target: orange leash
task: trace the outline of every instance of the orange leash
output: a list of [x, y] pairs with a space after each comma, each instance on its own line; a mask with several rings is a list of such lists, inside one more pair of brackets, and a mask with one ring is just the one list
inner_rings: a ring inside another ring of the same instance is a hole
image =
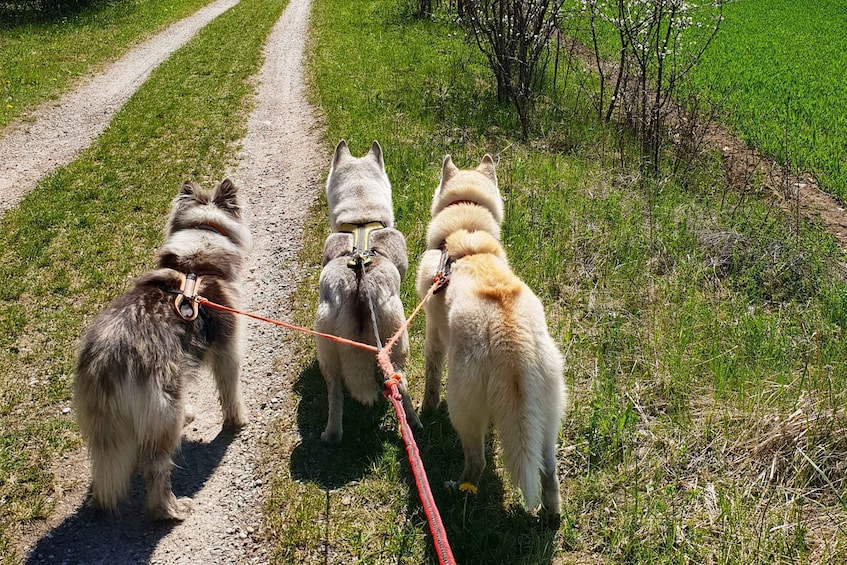
[[378, 349], [374, 346], [330, 334], [327, 334], [281, 321], [254, 314], [249, 313], [215, 303], [201, 296], [197, 296], [195, 299], [199, 304], [208, 306], [212, 308], [236, 314], [242, 315], [247, 317], [311, 335], [331, 340], [340, 343], [363, 349], [377, 353]]
[[212, 302], [200, 296], [193, 298], [196, 302], [219, 310], [242, 315], [289, 329], [367, 350], [377, 353], [376, 360], [386, 377], [384, 395], [391, 403], [398, 418], [410, 465], [439, 560], [440, 565], [455, 565], [455, 560], [423, 466], [413, 433], [407, 422], [398, 387], [402, 377], [395, 369], [390, 360], [390, 351], [407, 329], [426, 301], [436, 292], [447, 284], [450, 276], [440, 271], [434, 278], [429, 290], [410, 315], [401, 325], [381, 349], [367, 344], [316, 331], [259, 315], [247, 313]]

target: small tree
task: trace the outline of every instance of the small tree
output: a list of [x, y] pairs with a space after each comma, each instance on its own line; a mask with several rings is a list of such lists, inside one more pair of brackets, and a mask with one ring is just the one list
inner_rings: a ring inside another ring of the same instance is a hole
[[[617, 109], [621, 110], [641, 142], [641, 167], [643, 173], [658, 174], [659, 154], [664, 133], [664, 122], [678, 94], [680, 84], [698, 62], [718, 31], [722, 18], [723, 0], [582, 0], [583, 9], [587, 12], [595, 61], [600, 74], [599, 112], [606, 121], [610, 120]], [[610, 28], [617, 38], [618, 64], [616, 69], [604, 63], [599, 35]], [[606, 98], [612, 78], [614, 83], [610, 98]]]
[[562, 0], [458, 0], [466, 16], [464, 20], [474, 36], [479, 47], [486, 56], [497, 81], [498, 99], [502, 102], [511, 100], [517, 109], [524, 137], [528, 136], [530, 111], [534, 96], [539, 90], [549, 57], [548, 43], [556, 28], [556, 22]]

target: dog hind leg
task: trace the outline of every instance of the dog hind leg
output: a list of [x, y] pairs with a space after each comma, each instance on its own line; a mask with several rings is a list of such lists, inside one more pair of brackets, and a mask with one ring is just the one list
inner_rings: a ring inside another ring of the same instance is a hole
[[240, 370], [241, 356], [236, 345], [232, 344], [215, 352], [212, 363], [212, 370], [218, 391], [224, 419], [224, 425], [229, 427], [240, 428], [246, 425], [249, 421], [245, 404], [242, 396], [240, 378]]
[[146, 485], [146, 508], [151, 520], [183, 520], [187, 518], [192, 506], [191, 498], [176, 498], [172, 490], [171, 477], [173, 464], [172, 455], [179, 445], [183, 418], [182, 407], [178, 404], [172, 404], [151, 418], [151, 427], [146, 432], [139, 455], [139, 465]]
[[[437, 410], [440, 402], [441, 383], [445, 356], [445, 348], [438, 331], [434, 324], [427, 323], [425, 343], [425, 388], [424, 397], [421, 406], [421, 411], [425, 412]], [[427, 320], [431, 317], [427, 312]]]
[[316, 343], [316, 349], [320, 367], [327, 387], [327, 397], [328, 411], [326, 428], [321, 435], [321, 440], [328, 443], [337, 443], [341, 441], [343, 433], [342, 424], [344, 401], [340, 362], [337, 346], [319, 338]]
[[[476, 391], [466, 390], [468, 385], [457, 383], [448, 383], [447, 392], [447, 403], [450, 420], [461, 442], [464, 455], [464, 468], [459, 480], [459, 488], [474, 492], [486, 464], [484, 450], [489, 421], [488, 415], [482, 406], [473, 406], [468, 400], [473, 397]], [[461, 374], [469, 374], [462, 370]]]

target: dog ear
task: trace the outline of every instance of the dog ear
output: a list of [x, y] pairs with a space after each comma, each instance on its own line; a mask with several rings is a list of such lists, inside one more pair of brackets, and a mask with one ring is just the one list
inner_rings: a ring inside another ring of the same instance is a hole
[[370, 149], [367, 155], [372, 157], [377, 163], [383, 171], [385, 169], [383, 157], [381, 148], [378, 141], [374, 140]]
[[224, 209], [238, 209], [237, 197], [238, 187], [228, 178], [220, 183], [215, 192], [214, 201], [218, 206]]
[[460, 170], [453, 164], [452, 159], [450, 153], [444, 156], [442, 165], [441, 180], [439, 190]]
[[186, 181], [182, 184], [179, 195], [182, 196], [194, 196], [196, 188], [190, 181]]
[[350, 151], [345, 141], [342, 138], [336, 146], [331, 166], [335, 168], [342, 159], [347, 157], [351, 157]]
[[495, 164], [490, 154], [485, 154], [477, 168], [477, 171], [487, 176], [496, 183], [497, 181], [495, 168]]

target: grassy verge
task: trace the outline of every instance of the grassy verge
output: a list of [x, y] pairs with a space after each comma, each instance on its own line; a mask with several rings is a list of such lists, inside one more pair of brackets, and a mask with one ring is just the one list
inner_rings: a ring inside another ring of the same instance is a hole
[[6, 281], [0, 293], [0, 488], [0, 558], [12, 560], [9, 536], [19, 522], [44, 517], [50, 512], [54, 496], [51, 463], [57, 454], [80, 444], [72, 416], [61, 413], [68, 406], [76, 340], [86, 322], [104, 303], [125, 289], [133, 276], [153, 263], [150, 250], [158, 245], [168, 205], [183, 180], [193, 178], [208, 186], [219, 179], [232, 159], [244, 129], [252, 88], [247, 80], [257, 70], [263, 41], [285, 4], [270, 0], [245, 0], [212, 23], [157, 70], [115, 118], [108, 130], [75, 162], [49, 176], [14, 209], [0, 219], [0, 278]]
[[54, 2], [55, 9], [36, 12], [21, 10], [23, 3], [0, 3], [0, 81], [0, 128], [40, 103], [66, 89], [78, 78], [89, 73], [103, 62], [116, 58], [134, 43], [176, 21], [191, 14], [211, 0], [97, 0], [92, 2], [66, 3]]
[[[628, 141], [584, 118], [591, 114], [574, 91], [551, 92], [539, 119], [544, 133], [523, 144], [512, 109], [495, 105], [495, 87], [482, 58], [446, 18], [424, 21], [412, 19], [408, 1], [315, 1], [311, 66], [315, 99], [326, 115], [327, 149], [342, 136], [361, 155], [375, 138], [382, 144], [393, 185], [397, 225], [408, 237], [412, 273], [422, 248], [431, 195], [437, 183], [441, 156], [448, 151], [461, 166], [475, 165], [484, 152], [495, 153], [507, 210], [503, 236], [513, 267], [544, 300], [552, 333], [568, 356], [572, 404], [562, 432], [559, 461], [566, 507], [560, 527], [552, 529], [521, 510], [498, 460], [496, 440], [491, 443], [488, 466], [478, 496], [454, 496], [439, 487], [461, 471], [461, 450], [444, 412], [427, 421], [420, 451], [459, 563], [712, 562], [835, 562], [845, 559], [845, 443], [843, 439], [846, 355], [842, 345], [847, 311], [838, 250], [830, 238], [805, 225], [796, 230], [764, 201], [723, 189], [717, 163], [706, 160], [690, 178], [668, 180], [647, 192], [633, 184], [634, 172], [620, 166], [618, 150], [631, 151]], [[272, 489], [266, 512], [278, 562], [341, 563], [433, 562], [435, 557], [393, 417], [386, 405], [368, 410], [347, 399], [342, 445], [328, 448], [318, 441], [326, 416], [325, 390], [307, 340], [297, 341], [306, 363], [297, 380], [299, 445], [276, 444], [270, 434]], [[412, 355], [409, 374], [413, 397], [421, 398], [423, 370], [423, 319], [411, 331]], [[325, 207], [317, 206], [305, 259], [314, 263], [326, 231]], [[312, 270], [299, 296], [301, 322], [313, 320], [317, 268]], [[416, 301], [411, 275], [404, 283], [403, 296], [409, 310]]]

